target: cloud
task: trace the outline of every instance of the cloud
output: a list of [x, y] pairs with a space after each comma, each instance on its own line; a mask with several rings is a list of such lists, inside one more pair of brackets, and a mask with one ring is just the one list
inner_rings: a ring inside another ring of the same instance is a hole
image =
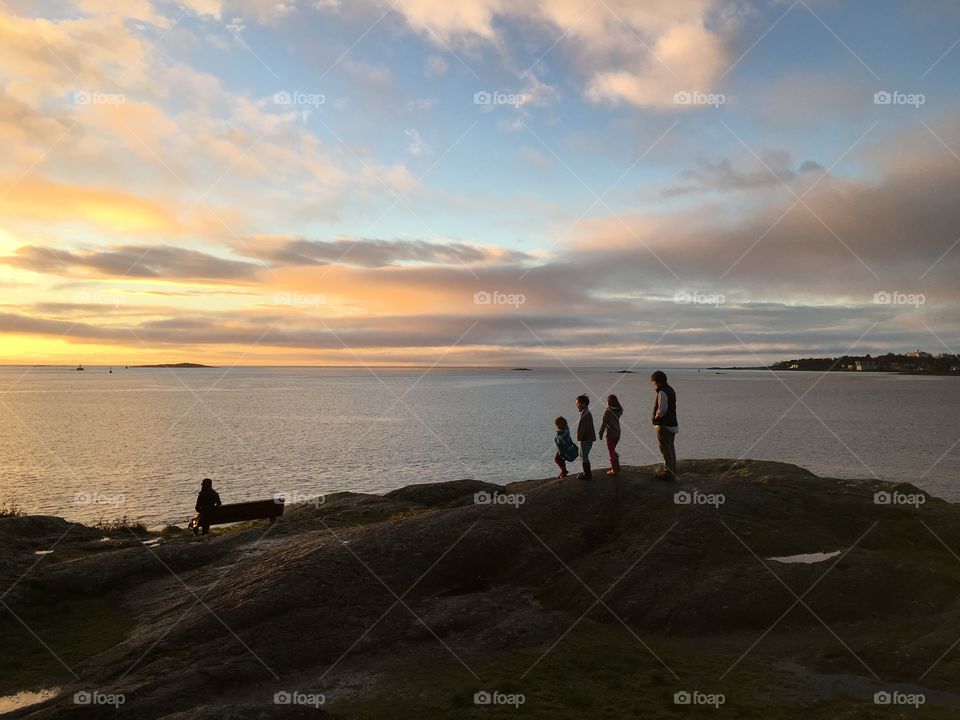
[[523, 253], [506, 250], [496, 247], [484, 247], [458, 242], [439, 243], [420, 240], [387, 240], [363, 238], [340, 238], [328, 241], [312, 240], [297, 237], [287, 238], [255, 237], [236, 245], [235, 250], [241, 254], [255, 252], [258, 257], [279, 266], [289, 265], [302, 266], [336, 264], [370, 268], [386, 267], [406, 263], [417, 263], [466, 265], [482, 263], [519, 263], [531, 258]]
[[716, 94], [721, 74], [729, 64], [730, 57], [723, 40], [694, 19], [694, 21], [668, 29], [653, 42], [649, 55], [641, 61], [634, 61], [626, 69], [601, 70], [594, 75], [586, 90], [587, 97], [595, 102], [627, 103], [644, 107], [679, 110], [697, 108], [693, 105], [677, 105], [673, 97], [679, 92]]
[[155, 200], [144, 199], [123, 191], [71, 185], [33, 177], [22, 179], [13, 178], [1, 183], [10, 188], [0, 205], [0, 212], [23, 218], [35, 219], [53, 223], [62, 222], [85, 222], [102, 228], [120, 232], [153, 232], [157, 231], [178, 232], [183, 229], [180, 221]]
[[148, 246], [119, 246], [104, 250], [70, 251], [32, 245], [17, 248], [14, 255], [0, 257], [0, 263], [28, 271], [55, 275], [118, 278], [143, 278], [177, 282], [205, 281], [210, 282], [240, 282], [254, 280], [261, 267], [251, 263], [225, 259], [197, 251], [164, 245]]
[[[169, 53], [155, 51], [146, 31], [100, 1], [84, 7], [104, 14], [43, 18], [22, 18], [0, 10], [0, 46], [4, 47], [2, 67], [6, 81], [0, 93], [0, 136], [11, 148], [0, 159], [0, 178], [15, 180], [29, 168], [31, 172], [18, 188], [23, 196], [34, 178], [44, 178], [57, 193], [33, 192], [20, 209], [7, 195], [7, 208], [24, 217], [66, 215], [110, 229], [120, 208], [104, 208], [109, 193], [128, 206], [142, 190], [147, 200], [116, 225], [136, 230], [164, 230], [178, 207], [203, 199], [202, 208], [217, 206], [213, 222], [244, 234], [263, 214], [336, 218], [351, 205], [411, 189], [416, 181], [402, 162], [381, 163], [357, 140], [345, 149], [328, 134], [320, 136], [309, 123], [309, 109], [274, 103], [273, 92], [297, 89], [278, 87], [259, 98], [227, 88], [219, 77], [193, 68]], [[336, 68], [352, 82], [352, 89], [366, 89], [372, 98], [382, 97], [392, 84], [391, 69], [345, 58]], [[101, 196], [69, 198], [64, 190], [73, 183], [89, 188], [92, 174]], [[73, 103], [74, 93], [99, 94], [120, 98], [117, 103]], [[228, 6], [219, 3], [193, 4], [196, 12], [216, 14]], [[279, 6], [275, 3], [234, 3], [259, 13]], [[264, 208], [261, 181], [270, 180], [269, 210]], [[44, 201], [64, 194], [64, 204]], [[144, 9], [138, 4], [130, 7], [140, 16]]]
[[224, 316], [213, 313], [197, 313], [164, 319], [130, 317], [125, 314], [97, 321], [44, 318], [39, 307], [19, 313], [0, 313], [0, 332], [65, 338], [74, 343], [112, 343], [145, 346], [151, 349], [174, 348], [198, 352], [200, 348], [232, 347], [247, 348], [252, 360], [280, 349], [310, 352], [299, 357], [324, 357], [350, 363], [386, 357], [394, 361], [422, 362], [442, 357], [448, 363], [487, 362], [500, 365], [512, 359], [537, 359], [544, 364], [556, 365], [558, 357], [575, 358], [574, 364], [590, 364], [599, 361], [632, 365], [642, 353], [653, 364], [666, 358], [684, 363], [755, 360], [754, 353], [765, 361], [800, 356], [813, 350], [819, 353], [869, 352], [914, 346], [918, 339], [912, 329], [894, 324], [881, 325], [861, 343], [851, 348], [852, 343], [872, 322], [885, 319], [881, 308], [822, 308], [814, 306], [758, 305], [747, 309], [683, 307], [664, 300], [643, 302], [632, 309], [641, 319], [625, 325], [621, 319], [545, 313], [534, 315], [513, 313], [457, 315], [327, 317], [282, 315], [273, 310]]
[[404, 130], [404, 134], [408, 137], [409, 142], [407, 150], [411, 155], [429, 154], [433, 149], [424, 142], [418, 130], [414, 128]]
[[754, 162], [756, 167], [751, 170], [738, 170], [731, 159], [725, 157], [715, 160], [700, 158], [696, 169], [686, 171], [682, 175], [688, 182], [684, 185], [665, 188], [661, 193], [664, 197], [669, 197], [707, 192], [727, 192], [788, 185], [805, 174], [812, 173], [814, 181], [826, 169], [814, 160], [806, 160], [797, 167], [793, 166], [790, 153], [782, 150], [769, 150], [761, 153], [759, 161]]
[[410, 27], [441, 48], [457, 43], [468, 48], [480, 43], [502, 48], [506, 45], [502, 28], [531, 27], [553, 38], [561, 32], [571, 55], [589, 77], [584, 92], [594, 102], [626, 103], [645, 107], [677, 109], [672, 98], [677, 91], [716, 92], [715, 86], [732, 60], [729, 48], [737, 17], [721, 0], [650, 0], [641, 4], [628, 0], [612, 0], [599, 6], [589, 0], [547, 0], [539, 3], [531, 0], [465, 0], [453, 4], [439, 0], [409, 0], [397, 8]]
[[426, 77], [431, 79], [441, 77], [447, 72], [449, 65], [446, 59], [438, 55], [433, 55], [426, 59], [424, 73]]

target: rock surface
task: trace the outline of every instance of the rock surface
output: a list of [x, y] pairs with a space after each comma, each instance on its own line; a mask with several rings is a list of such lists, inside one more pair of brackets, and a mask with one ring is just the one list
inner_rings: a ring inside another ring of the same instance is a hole
[[[61, 685], [60, 697], [13, 714], [32, 719], [90, 717], [91, 708], [74, 704], [72, 695], [83, 688], [124, 693], [125, 702], [108, 717], [154, 718], [393, 717], [470, 717], [509, 711], [530, 717], [674, 717], [673, 693], [707, 687], [725, 693], [727, 709], [761, 717], [874, 717], [871, 699], [805, 691], [795, 671], [863, 677], [866, 689], [926, 686], [938, 700], [922, 709], [930, 718], [948, 714], [960, 661], [949, 645], [960, 636], [960, 509], [904, 484], [819, 478], [796, 466], [760, 461], [682, 461], [680, 483], [655, 481], [650, 468], [627, 468], [616, 478], [523, 481], [501, 486], [467, 480], [407, 487], [382, 496], [340, 493], [320, 503], [291, 506], [279, 524], [252, 523], [222, 530], [206, 538], [173, 535], [150, 547], [134, 536], [100, 543], [97, 531], [77, 526], [59, 542], [75, 556], [38, 561], [7, 600], [12, 606], [49, 595], [107, 597], [131, 620], [124, 640], [70, 666], [75, 677], [38, 678], [38, 685]], [[37, 560], [32, 551], [66, 531], [70, 524], [53, 518], [0, 518], [6, 586]], [[473, 693], [498, 688], [526, 696], [519, 709], [474, 707]], [[841, 554], [821, 564], [781, 564], [767, 558], [840, 550]], [[276, 692], [323, 699], [323, 707], [274, 704]], [[875, 503], [877, 491], [924, 498], [921, 505]], [[584, 683], [580, 691], [564, 679], [571, 664]], [[475, 504], [476, 492], [497, 500]]]

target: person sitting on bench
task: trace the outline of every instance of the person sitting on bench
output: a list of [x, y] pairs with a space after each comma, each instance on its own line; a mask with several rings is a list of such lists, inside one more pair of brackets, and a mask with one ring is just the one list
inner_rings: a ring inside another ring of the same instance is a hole
[[199, 520], [203, 534], [208, 534], [210, 526], [209, 522], [204, 517], [206, 511], [215, 507], [222, 505], [221, 499], [218, 493], [213, 489], [212, 481], [209, 477], [202, 480], [202, 486], [197, 498], [195, 509], [199, 514]]

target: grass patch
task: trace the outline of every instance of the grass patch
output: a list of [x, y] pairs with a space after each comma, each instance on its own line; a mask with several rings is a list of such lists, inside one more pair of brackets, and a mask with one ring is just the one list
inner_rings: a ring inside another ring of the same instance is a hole
[[25, 516], [26, 512], [22, 508], [16, 501], [4, 501], [0, 503], [0, 518], [5, 517], [18, 517]]
[[[874, 707], [870, 698], [837, 697], [819, 701], [801, 700], [789, 689], [796, 684], [789, 674], [774, 667], [777, 660], [791, 656], [801, 638], [770, 638], [721, 681], [721, 676], [756, 637], [687, 638], [647, 636], [643, 639], [679, 675], [679, 681], [622, 627], [584, 621], [527, 672], [549, 646], [503, 651], [478, 658], [468, 650], [461, 657], [479, 677], [479, 681], [440, 645], [424, 644], [421, 656], [399, 667], [387, 657], [363, 665], [377, 675], [377, 682], [329, 704], [328, 710], [345, 720], [379, 720], [385, 717], [415, 717], [419, 720], [537, 718], [556, 720], [606, 719], [611, 720], [673, 720], [683, 718], [733, 717], [748, 720], [792, 720], [799, 717], [832, 720], [838, 717], [873, 717]], [[681, 690], [724, 694], [725, 702], [721, 707], [676, 705], [673, 694]], [[474, 694], [483, 691], [524, 695], [523, 705], [475, 705]], [[924, 718], [953, 718], [954, 709], [926, 706]]]
[[116, 533], [126, 531], [131, 531], [137, 534], [147, 534], [147, 528], [143, 523], [130, 518], [126, 515], [122, 515], [109, 520], [104, 517], [100, 518], [97, 523], [91, 526], [102, 532], [109, 533]]

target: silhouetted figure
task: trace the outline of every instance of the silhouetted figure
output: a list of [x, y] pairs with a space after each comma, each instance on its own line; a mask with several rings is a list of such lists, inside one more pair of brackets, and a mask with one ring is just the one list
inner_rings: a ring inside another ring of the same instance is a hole
[[561, 470], [558, 479], [562, 479], [568, 476], [566, 463], [577, 459], [579, 455], [579, 451], [576, 445], [571, 438], [567, 420], [562, 416], [556, 418], [555, 423], [556, 429], [555, 442], [557, 449], [555, 456], [555, 462]]
[[211, 478], [206, 478], [202, 480], [201, 490], [198, 495], [195, 507], [196, 512], [199, 513], [199, 523], [202, 529], [202, 534], [208, 534], [210, 525], [206, 520], [204, 516], [207, 511], [222, 504], [219, 494], [213, 488]]
[[576, 398], [576, 406], [580, 414], [576, 438], [579, 444], [583, 470], [577, 477], [583, 480], [592, 480], [592, 474], [589, 456], [592, 446], [596, 439], [596, 433], [592, 415], [589, 409], [589, 398], [585, 395], [581, 395]]
[[657, 473], [656, 478], [660, 479], [677, 480], [677, 464], [675, 446], [675, 437], [679, 430], [678, 425], [676, 403], [676, 393], [668, 383], [666, 374], [661, 371], [655, 371], [651, 377], [651, 381], [654, 386], [656, 397], [653, 408], [652, 422], [655, 427], [659, 448], [664, 460], [664, 468], [662, 473]]
[[606, 441], [611, 464], [611, 469], [607, 471], [607, 475], [614, 476], [619, 474], [621, 468], [616, 448], [621, 436], [620, 418], [623, 413], [623, 408], [616, 395], [610, 394], [607, 399], [607, 406], [604, 413], [598, 437], [602, 440], [606, 433]]

